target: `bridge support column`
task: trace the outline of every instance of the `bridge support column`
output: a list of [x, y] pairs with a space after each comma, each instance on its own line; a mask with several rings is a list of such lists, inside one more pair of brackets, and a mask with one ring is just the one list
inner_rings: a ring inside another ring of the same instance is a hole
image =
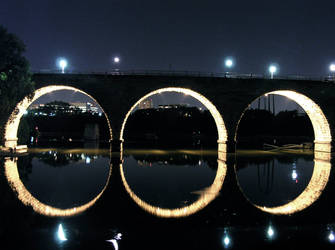
[[110, 146], [111, 156], [113, 159], [121, 159], [122, 155], [123, 145], [123, 140], [115, 139], [108, 141], [110, 142]]
[[322, 142], [314, 141], [314, 151], [321, 152], [331, 152], [332, 147], [331, 142]]
[[17, 145], [18, 138], [7, 138], [5, 141], [5, 147], [10, 148], [15, 148]]

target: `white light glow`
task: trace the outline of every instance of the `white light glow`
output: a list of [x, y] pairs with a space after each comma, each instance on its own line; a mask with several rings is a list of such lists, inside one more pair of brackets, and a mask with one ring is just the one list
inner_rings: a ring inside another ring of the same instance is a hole
[[277, 69], [277, 67], [273, 65], [272, 64], [269, 68], [270, 73], [273, 73], [271, 74], [276, 73]]
[[229, 68], [231, 68], [233, 65], [234, 64], [232, 59], [226, 59], [225, 62], [225, 66]]
[[274, 237], [274, 233], [275, 233], [272, 227], [270, 226], [269, 225], [267, 232], [268, 239], [269, 238], [273, 238]]
[[67, 240], [62, 224], [59, 224], [58, 230], [57, 233], [58, 239], [61, 241], [67, 241]]
[[223, 240], [225, 247], [228, 247], [230, 243], [230, 239], [227, 234], [224, 238], [224, 242]]
[[120, 62], [120, 58], [118, 57], [114, 57], [113, 61], [115, 62], [113, 63], [119, 63]]
[[66, 59], [60, 59], [59, 62], [59, 66], [62, 70], [62, 73], [65, 73], [65, 68], [67, 67], [68, 63]]
[[292, 170], [292, 180], [296, 180], [297, 179], [298, 175], [296, 170]]
[[335, 240], [335, 236], [333, 232], [334, 231], [331, 231], [328, 236], [328, 238], [330, 242], [334, 242]]
[[335, 72], [335, 64], [331, 64], [329, 68], [331, 72]]

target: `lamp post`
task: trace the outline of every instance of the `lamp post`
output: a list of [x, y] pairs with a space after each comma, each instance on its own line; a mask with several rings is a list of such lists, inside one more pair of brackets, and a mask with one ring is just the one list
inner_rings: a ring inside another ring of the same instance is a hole
[[59, 62], [59, 67], [61, 68], [63, 75], [65, 72], [65, 68], [66, 68], [68, 64], [66, 59], [60, 59]]
[[269, 66], [269, 70], [271, 77], [272, 80], [274, 75], [277, 71], [277, 67], [275, 65], [271, 65]]
[[114, 63], [117, 64], [120, 62], [120, 58], [118, 57], [114, 57], [113, 60]]

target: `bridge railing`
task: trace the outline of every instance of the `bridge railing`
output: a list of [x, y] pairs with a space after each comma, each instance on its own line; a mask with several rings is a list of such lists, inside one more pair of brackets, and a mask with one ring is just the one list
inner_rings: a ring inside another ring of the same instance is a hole
[[[121, 75], [154, 76], [173, 76], [202, 77], [213, 77], [241, 79], [271, 79], [269, 74], [240, 73], [232, 72], [212, 72], [192, 71], [152, 70], [125, 70], [114, 69], [107, 71], [78, 71], [70, 70], [65, 72], [65, 74], [70, 74], [93, 75]], [[335, 75], [321, 76], [297, 75], [276, 75], [272, 78], [283, 80], [298, 80], [321, 81], [326, 81], [335, 82]], [[61, 74], [61, 70], [54, 70], [45, 69], [41, 70], [35, 70], [31, 72], [39, 74]]]

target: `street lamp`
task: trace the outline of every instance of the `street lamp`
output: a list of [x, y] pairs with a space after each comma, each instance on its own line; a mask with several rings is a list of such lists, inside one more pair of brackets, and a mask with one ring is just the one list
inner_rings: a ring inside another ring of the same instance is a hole
[[271, 77], [272, 80], [274, 75], [277, 71], [277, 67], [275, 65], [271, 65], [269, 66], [269, 70]]
[[120, 62], [120, 58], [118, 57], [114, 57], [113, 61], [116, 65], [117, 64]]
[[228, 69], [229, 68], [233, 67], [234, 63], [232, 59], [231, 58], [227, 58], [225, 61], [225, 65]]
[[66, 68], [68, 64], [66, 59], [60, 59], [59, 62], [59, 67], [61, 68], [63, 75], [65, 72], [65, 68]]

